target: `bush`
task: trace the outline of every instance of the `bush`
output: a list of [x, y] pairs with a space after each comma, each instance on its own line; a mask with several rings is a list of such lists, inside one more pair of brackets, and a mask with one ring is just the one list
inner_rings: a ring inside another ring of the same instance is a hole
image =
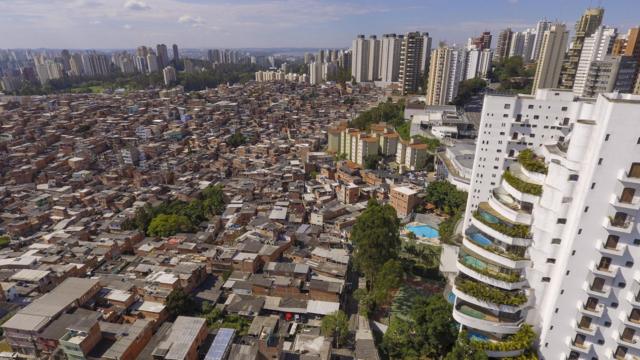
[[500, 222], [496, 223], [490, 222], [480, 215], [478, 211], [477, 211], [472, 214], [479, 221], [493, 229], [506, 235], [512, 237], [525, 239], [530, 238], [530, 227], [522, 224], [518, 224], [511, 226], [505, 224]]
[[162, 237], [171, 236], [181, 232], [188, 232], [192, 230], [191, 222], [186, 216], [180, 215], [174, 215], [160, 214], [151, 221], [148, 230], [148, 236], [158, 236]]
[[10, 244], [10, 240], [9, 236], [3, 235], [5, 236], [0, 236], [0, 248], [3, 248], [9, 245]]
[[471, 345], [479, 349], [491, 351], [509, 351], [525, 349], [530, 349], [536, 336], [536, 335], [531, 326], [526, 324], [520, 328], [518, 332], [506, 338], [504, 341], [494, 342], [476, 340], [472, 340]]
[[515, 292], [515, 293], [495, 288], [485, 284], [469, 280], [458, 278], [455, 283], [456, 287], [461, 291], [469, 295], [482, 300], [496, 304], [514, 306], [519, 306], [527, 302], [527, 298], [525, 294], [521, 292]]
[[523, 180], [519, 178], [512, 174], [508, 171], [505, 171], [503, 175], [504, 180], [510, 185], [519, 191], [537, 196], [542, 195], [542, 186], [540, 185], [530, 183]]
[[518, 162], [527, 170], [538, 173], [547, 174], [548, 169], [544, 162], [542, 158], [537, 157], [533, 151], [529, 149], [525, 149], [519, 153], [518, 158]]

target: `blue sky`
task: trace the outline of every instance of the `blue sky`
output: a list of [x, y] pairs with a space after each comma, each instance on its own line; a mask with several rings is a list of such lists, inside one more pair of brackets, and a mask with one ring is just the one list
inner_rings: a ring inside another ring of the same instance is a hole
[[[143, 44], [176, 43], [183, 47], [205, 48], [214, 47], [348, 47], [352, 38], [359, 34], [403, 33], [416, 30], [429, 31], [435, 40], [463, 44], [467, 38], [488, 29], [495, 34], [508, 25], [517, 30], [532, 26], [541, 18], [562, 21], [572, 26], [586, 7], [600, 4], [597, 0], [399, 0], [391, 1], [367, 0], [34, 0], [0, 0], [0, 48], [33, 47], [64, 48], [128, 48]], [[624, 34], [630, 26], [640, 26], [640, 0], [602, 0], [605, 10], [605, 24], [617, 27]]]

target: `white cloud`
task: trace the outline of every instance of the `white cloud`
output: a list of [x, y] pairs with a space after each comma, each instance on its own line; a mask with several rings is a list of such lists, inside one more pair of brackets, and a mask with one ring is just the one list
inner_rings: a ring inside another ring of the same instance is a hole
[[514, 4], [516, 4], [520, 1], [518, 0], [508, 0], [509, 3]]
[[151, 7], [143, 1], [139, 0], [127, 0], [124, 5], [125, 8], [131, 10], [140, 11], [145, 10], [149, 10]]
[[204, 24], [204, 20], [200, 17], [198, 16], [194, 17], [190, 15], [184, 15], [180, 17], [179, 16], [178, 23], [183, 24], [190, 25], [196, 27], [201, 26]]
[[131, 28], [133, 27], [129, 24], [125, 24], [124, 26], [123, 24], [123, 28], [127, 30], [133, 29]]

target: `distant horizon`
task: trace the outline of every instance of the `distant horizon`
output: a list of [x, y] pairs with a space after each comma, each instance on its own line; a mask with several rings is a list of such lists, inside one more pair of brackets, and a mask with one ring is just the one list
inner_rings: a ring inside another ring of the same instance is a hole
[[[436, 44], [441, 41], [462, 46], [468, 38], [489, 30], [495, 37], [499, 31], [508, 27], [517, 30], [533, 27], [540, 19], [563, 22], [571, 29], [586, 8], [598, 5], [591, 0], [488, 0], [481, 2], [470, 0], [458, 0], [455, 4], [442, 0], [400, 0], [391, 2], [378, 0], [238, 0], [231, 2], [224, 0], [212, 3], [206, 0], [47, 0], [2, 0], [0, 4], [0, 33], [11, 34], [0, 40], [0, 49], [85, 49], [106, 50], [131, 49], [141, 45], [176, 44], [185, 49], [206, 49], [215, 48], [248, 49], [299, 48], [305, 49], [348, 48], [357, 34], [378, 35], [389, 33], [402, 34], [411, 31], [428, 31]], [[640, 24], [636, 9], [638, 0], [608, 0], [601, 4], [605, 8], [604, 25], [618, 28], [620, 33], [626, 33], [627, 29]]]

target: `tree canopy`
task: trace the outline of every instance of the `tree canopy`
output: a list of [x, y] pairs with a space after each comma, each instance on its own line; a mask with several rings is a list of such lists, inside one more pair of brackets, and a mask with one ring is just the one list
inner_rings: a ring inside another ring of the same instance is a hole
[[167, 296], [166, 301], [166, 306], [168, 313], [174, 316], [188, 315], [192, 313], [196, 307], [194, 302], [190, 296], [180, 287], [173, 291]]
[[439, 358], [451, 350], [457, 338], [458, 332], [456, 325], [451, 313], [453, 307], [441, 296], [435, 295], [425, 298], [418, 298], [412, 307], [408, 319], [393, 317], [389, 327], [383, 338], [382, 346], [391, 359]]
[[446, 181], [437, 181], [429, 183], [425, 192], [425, 201], [433, 204], [440, 210], [449, 215], [453, 215], [466, 207], [467, 193], [459, 190], [452, 184]]
[[149, 226], [147, 233], [151, 236], [158, 236], [162, 237], [171, 236], [181, 232], [188, 232], [192, 230], [190, 219], [183, 215], [167, 214], [159, 214], [158, 216], [154, 217]]
[[322, 318], [321, 327], [321, 332], [324, 336], [331, 337], [335, 338], [337, 347], [340, 347], [340, 344], [344, 344], [348, 338], [349, 330], [348, 317], [343, 311], [339, 310], [335, 312], [327, 315]]
[[479, 93], [486, 88], [487, 84], [485, 80], [478, 78], [471, 79], [465, 80], [459, 83], [459, 87], [458, 94], [454, 100], [452, 104], [459, 106], [463, 106], [467, 104], [471, 99], [475, 95]]
[[351, 240], [355, 248], [354, 257], [354, 262], [359, 270], [363, 272], [370, 281], [373, 281], [379, 270], [388, 260], [396, 259], [400, 250], [401, 242], [399, 235], [399, 228], [400, 224], [395, 209], [387, 204], [381, 206], [374, 199], [357, 219], [353, 227], [351, 234]]
[[0, 248], [3, 248], [9, 245], [10, 244], [10, 240], [9, 236], [3, 235], [4, 236], [0, 236]]
[[485, 352], [481, 350], [478, 350], [472, 346], [468, 338], [468, 335], [466, 331], [461, 331], [455, 344], [451, 351], [447, 354], [444, 360], [487, 360], [488, 358]]
[[396, 127], [402, 125], [404, 122], [404, 104], [400, 102], [394, 103], [390, 98], [387, 102], [382, 102], [375, 107], [363, 112], [350, 122], [350, 126], [363, 130], [368, 130], [372, 123], [385, 122], [392, 126]]
[[238, 132], [236, 132], [230, 136], [226, 142], [229, 146], [234, 147], [234, 148], [239, 146], [245, 144], [246, 140], [246, 139], [242, 133]]

